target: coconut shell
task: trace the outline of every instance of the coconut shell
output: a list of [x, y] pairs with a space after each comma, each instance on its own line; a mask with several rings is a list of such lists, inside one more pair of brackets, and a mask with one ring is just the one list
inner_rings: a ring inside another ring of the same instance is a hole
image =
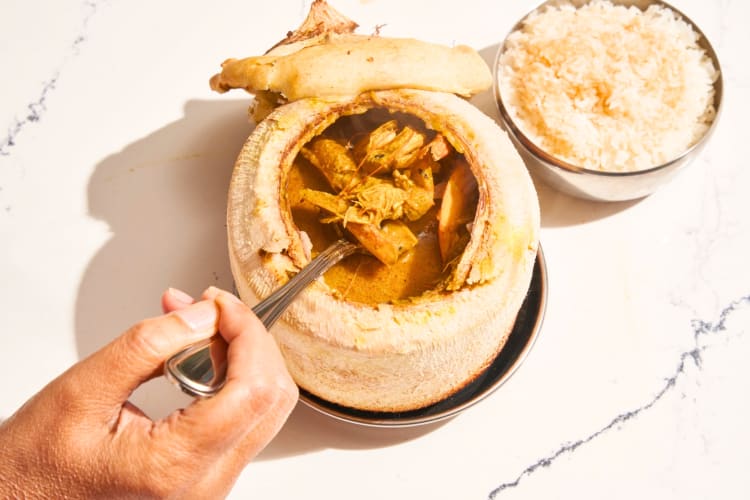
[[449, 278], [448, 290], [424, 295], [403, 303], [369, 305], [340, 299], [322, 278], [303, 291], [272, 329], [291, 374], [300, 387], [325, 400], [360, 410], [390, 412], [414, 410], [443, 400], [475, 379], [502, 350], [530, 285], [538, 245], [539, 211], [536, 193], [525, 166], [505, 133], [489, 117], [455, 94], [403, 89], [366, 92], [355, 97], [335, 99], [305, 98], [279, 107], [258, 125], [245, 144], [236, 163], [229, 191], [227, 220], [230, 263], [240, 297], [251, 306], [268, 295], [309, 260], [309, 241], [294, 224], [284, 194], [286, 176], [300, 148], [342, 116], [361, 114], [374, 107], [408, 113], [421, 119], [430, 128], [442, 134], [459, 154], [463, 154], [477, 182], [479, 197], [468, 243]]

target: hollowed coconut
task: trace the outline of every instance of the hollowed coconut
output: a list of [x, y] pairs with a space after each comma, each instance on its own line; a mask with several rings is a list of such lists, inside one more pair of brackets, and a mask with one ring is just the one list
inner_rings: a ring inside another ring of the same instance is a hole
[[[530, 284], [538, 246], [539, 212], [536, 194], [526, 168], [504, 132], [490, 118], [463, 99], [448, 93], [404, 89], [366, 92], [355, 97], [338, 99], [304, 98], [279, 107], [258, 125], [240, 152], [231, 181], [228, 203], [228, 245], [232, 271], [240, 297], [251, 306], [272, 292], [309, 261], [311, 239], [292, 214], [288, 183], [301, 147], [340, 120], [374, 112], [406, 114], [420, 121], [426, 128], [443, 135], [458, 155], [464, 156], [476, 181], [478, 194], [473, 222], [468, 225], [470, 238], [459, 257], [443, 272], [439, 287], [386, 301], [362, 301], [365, 285], [360, 279], [357, 300], [349, 299], [332, 277], [322, 277], [303, 291], [272, 329], [292, 376], [301, 388], [329, 402], [360, 410], [390, 412], [413, 410], [433, 404], [455, 393], [478, 376], [502, 350]], [[437, 265], [428, 259], [412, 263], [414, 267]], [[319, 238], [313, 238], [312, 254], [321, 251]]]

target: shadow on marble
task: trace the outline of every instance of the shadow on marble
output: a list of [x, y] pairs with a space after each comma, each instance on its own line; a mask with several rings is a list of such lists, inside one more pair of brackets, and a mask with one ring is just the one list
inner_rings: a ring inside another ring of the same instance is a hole
[[281, 431], [255, 460], [273, 460], [328, 449], [347, 449], [352, 450], [382, 448], [413, 440], [432, 432], [449, 422], [451, 419], [415, 427], [399, 428], [382, 428], [368, 427], [337, 420], [322, 414], [300, 402], [299, 402]]
[[[560, 192], [550, 186], [532, 174], [532, 179], [535, 185], [539, 199], [541, 215], [541, 227], [561, 227], [582, 224], [605, 218], [628, 208], [640, 200], [621, 202], [598, 202], [579, 199]], [[493, 89], [489, 89], [474, 96], [470, 102], [496, 121], [503, 130], [505, 130], [498, 111]], [[494, 68], [495, 58], [500, 44], [494, 44], [478, 51], [490, 68]]]
[[[89, 214], [110, 226], [111, 236], [90, 262], [80, 283], [76, 306], [76, 340], [79, 359], [89, 355], [141, 319], [161, 314], [160, 295], [169, 286], [179, 287], [197, 297], [209, 284], [232, 290], [233, 281], [227, 257], [225, 219], [226, 195], [235, 158], [253, 126], [247, 120], [248, 99], [240, 100], [194, 100], [186, 103], [183, 116], [105, 158], [97, 165], [88, 185]], [[386, 446], [416, 437], [434, 429], [436, 425], [410, 429], [371, 429], [336, 421], [299, 404], [285, 427], [259, 459], [272, 459], [334, 447], [353, 449]], [[176, 409], [185, 407], [192, 400], [159, 376], [137, 389], [130, 400], [153, 419], [163, 418]]]
[[[88, 264], [79, 287], [76, 305], [75, 326], [78, 356], [83, 358], [108, 342], [134, 323], [144, 318], [161, 314], [160, 296], [167, 287], [178, 287], [198, 296], [209, 284], [231, 289], [232, 281], [226, 248], [225, 221], [226, 192], [235, 159], [252, 126], [246, 118], [249, 99], [239, 100], [191, 100], [185, 104], [183, 117], [137, 140], [99, 162], [88, 183], [88, 207], [90, 215], [108, 225], [111, 235]], [[157, 386], [144, 388], [146, 413], [162, 413], [161, 408], [176, 401], [168, 391], [179, 392], [172, 387], [161, 389]]]
[[602, 219], [616, 214], [629, 208], [642, 201], [642, 199], [629, 201], [615, 202], [602, 202], [580, 199], [561, 192], [550, 186], [541, 180], [532, 176], [537, 192], [540, 206], [541, 218], [541, 226], [550, 228], [572, 226]]

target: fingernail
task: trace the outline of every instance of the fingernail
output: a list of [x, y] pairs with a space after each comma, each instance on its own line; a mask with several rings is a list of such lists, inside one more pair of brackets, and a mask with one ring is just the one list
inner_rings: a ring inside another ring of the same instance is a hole
[[184, 291], [174, 288], [169, 287], [167, 292], [172, 298], [179, 302], [183, 304], [187, 304], [188, 305], [193, 303], [194, 301], [192, 297]]
[[217, 326], [218, 315], [216, 306], [213, 301], [201, 301], [179, 310], [172, 313], [179, 317], [194, 331], [216, 330]]
[[233, 294], [229, 292], [224, 292], [223, 296], [232, 301], [239, 304], [242, 304], [243, 302], [240, 298]]
[[224, 293], [218, 296], [214, 299], [221, 305], [234, 305], [245, 304], [241, 300], [232, 294], [228, 293]]
[[203, 297], [215, 299], [219, 297], [225, 297], [237, 303], [242, 303], [241, 299], [229, 292], [221, 289], [214, 286], [211, 286], [204, 292]]

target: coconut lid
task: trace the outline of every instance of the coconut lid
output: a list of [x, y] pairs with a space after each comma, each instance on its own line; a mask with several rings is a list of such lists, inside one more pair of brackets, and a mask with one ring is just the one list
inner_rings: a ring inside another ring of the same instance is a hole
[[263, 55], [238, 59], [230, 58], [223, 62], [221, 71], [210, 79], [211, 88], [219, 93], [239, 87], [255, 94], [269, 92], [288, 101], [309, 97], [330, 97], [353, 96], [367, 91], [406, 88], [447, 92], [469, 97], [492, 86], [492, 79], [489, 67], [474, 48], [463, 45], [449, 47], [413, 39], [381, 37], [378, 33], [366, 35], [353, 33], [358, 25], [335, 10], [323, 0], [316, 0], [303, 24]]

